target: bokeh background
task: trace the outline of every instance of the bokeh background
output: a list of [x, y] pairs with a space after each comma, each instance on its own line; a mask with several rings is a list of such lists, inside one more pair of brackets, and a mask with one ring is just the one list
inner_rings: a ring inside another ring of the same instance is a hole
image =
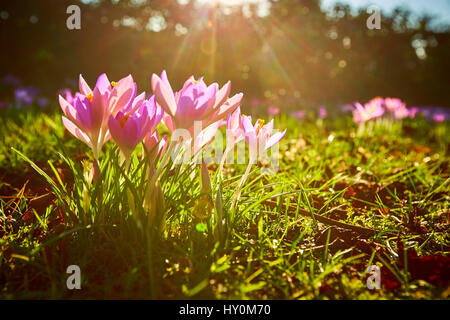
[[[150, 75], [166, 69], [176, 88], [189, 76], [204, 76], [207, 82], [219, 82], [232, 81], [232, 92], [245, 92], [244, 108], [257, 108], [274, 105], [284, 111], [324, 107], [328, 109], [356, 101], [366, 101], [375, 96], [393, 96], [401, 98], [410, 105], [434, 105], [444, 107], [450, 107], [450, 80], [450, 6], [448, 1], [409, 1], [406, 7], [399, 1], [377, 1], [371, 2], [356, 0], [346, 2], [305, 0], [101, 0], [20, 0], [0, 2], [0, 76], [3, 80], [0, 86], [0, 102], [14, 99], [13, 86], [33, 87], [56, 108], [57, 92], [63, 88], [76, 89], [77, 78], [80, 73], [93, 85], [98, 74], [106, 72], [112, 81], [132, 73], [140, 88], [150, 93]], [[383, 9], [381, 30], [368, 30], [366, 6], [374, 2]], [[66, 8], [73, 3], [81, 7], [81, 30], [69, 30], [66, 26]]]

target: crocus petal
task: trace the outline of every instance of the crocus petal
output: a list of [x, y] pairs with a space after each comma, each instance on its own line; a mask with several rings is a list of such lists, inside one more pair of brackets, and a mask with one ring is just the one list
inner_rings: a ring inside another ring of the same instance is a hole
[[133, 150], [136, 144], [135, 143], [138, 133], [138, 129], [136, 124], [131, 117], [127, 120], [123, 126], [120, 123], [123, 117], [123, 113], [119, 112], [116, 117], [110, 116], [108, 123], [110, 132], [112, 137], [120, 149], [126, 156], [130, 154]]
[[92, 130], [98, 131], [102, 126], [104, 118], [104, 113], [106, 108], [107, 102], [104, 96], [100, 93], [100, 89], [96, 86], [94, 90], [91, 106], [91, 108], [90, 113], [91, 111]]
[[265, 145], [264, 150], [266, 150], [270, 148], [279, 142], [284, 136], [286, 132], [286, 128], [283, 132], [278, 132], [274, 134], [274, 135], [269, 138]]
[[62, 120], [65, 127], [70, 133], [86, 144], [91, 148], [93, 148], [93, 147], [88, 136], [82, 131], [72, 122], [68, 119], [66, 117], [62, 116]]
[[194, 154], [195, 154], [204, 146], [212, 142], [216, 134], [219, 127], [220, 122], [218, 121], [217, 121], [206, 128], [200, 132], [200, 134], [195, 138], [194, 145]]
[[128, 114], [132, 114], [134, 113], [141, 107], [145, 100], [146, 95], [145, 92], [143, 92], [134, 99], [130, 107], [126, 110], [123, 111]]
[[118, 111], [124, 110], [131, 104], [135, 97], [137, 88], [135, 84], [131, 75], [119, 80], [112, 90], [110, 97], [110, 111], [113, 116], [117, 115]]
[[172, 134], [175, 129], [174, 123], [172, 118], [169, 114], [165, 113], [163, 113], [162, 120], [164, 124], [167, 128], [169, 130]]
[[79, 125], [78, 120], [77, 122], [77, 117], [75, 108], [65, 99], [60, 95], [59, 96], [59, 100], [60, 106], [65, 115], [69, 118], [69, 120], [73, 122], [77, 125]]
[[84, 79], [80, 73], [79, 80], [79, 87], [81, 94], [82, 94], [86, 96], [93, 93], [91, 89], [87, 83]]
[[242, 92], [238, 94], [234, 95], [233, 97], [229, 99], [221, 106], [208, 118], [204, 121], [203, 125], [206, 126], [218, 120], [226, 117], [238, 107], [241, 103], [243, 96]]
[[109, 80], [105, 73], [102, 73], [98, 78], [96, 84], [96, 89], [97, 87], [102, 95], [106, 94], [106, 92], [110, 92], [111, 90], [111, 85]]
[[172, 116], [176, 115], [177, 107], [173, 91], [169, 83], [162, 80], [155, 74], [153, 74], [151, 84], [152, 82], [152, 89], [154, 93], [156, 100], [161, 107], [168, 113]]

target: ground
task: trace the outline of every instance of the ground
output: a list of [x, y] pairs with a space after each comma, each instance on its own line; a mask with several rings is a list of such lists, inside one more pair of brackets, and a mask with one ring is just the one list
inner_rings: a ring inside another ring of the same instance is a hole
[[[324, 120], [308, 118], [301, 122], [283, 115], [275, 119], [276, 127], [288, 131], [280, 145], [279, 172], [274, 175], [261, 175], [261, 165], [253, 167], [249, 181], [245, 184], [237, 212], [228, 212], [234, 188], [245, 169], [245, 165], [226, 166], [221, 196], [225, 228], [219, 232], [212, 221], [217, 215], [210, 200], [212, 215], [200, 216], [194, 212], [200, 201], [199, 168], [174, 168], [164, 174], [162, 186], [165, 197], [165, 215], [150, 222], [138, 207], [144, 195], [140, 186], [145, 176], [135, 157], [132, 174], [122, 175], [112, 144], [107, 145], [101, 159], [103, 186], [84, 184], [83, 165], [88, 166], [92, 159], [88, 149], [63, 129], [58, 111], [44, 113], [30, 110], [1, 110], [0, 149], [0, 298], [59, 298], [258, 299], [379, 299], [406, 298], [447, 299], [450, 294], [449, 182], [450, 138], [448, 122], [431, 123], [420, 117], [401, 121], [386, 119], [366, 123], [364, 127], [354, 124], [350, 116], [330, 116]], [[81, 290], [67, 290], [68, 265], [79, 265], [81, 272]], [[367, 289], [367, 269], [372, 265], [379, 266], [381, 289]], [[218, 166], [211, 164], [209, 169], [213, 182]], [[202, 210], [209, 211], [208, 202]]]

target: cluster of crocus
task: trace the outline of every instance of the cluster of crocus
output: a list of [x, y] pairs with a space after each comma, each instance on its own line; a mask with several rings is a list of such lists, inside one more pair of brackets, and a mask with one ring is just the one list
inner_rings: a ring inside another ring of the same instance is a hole
[[405, 103], [401, 99], [397, 98], [385, 98], [377, 97], [372, 99], [363, 105], [361, 103], [357, 102], [354, 103], [353, 116], [354, 121], [358, 123], [362, 123], [367, 121], [381, 117], [388, 113], [392, 114], [394, 118], [398, 120], [410, 117], [416, 112], [413, 108], [409, 109], [407, 108]]
[[[8, 75], [0, 79], [0, 83], [4, 84], [6, 87], [10, 87], [14, 95], [14, 104], [17, 108], [21, 108], [30, 107], [36, 105], [40, 107], [46, 107], [49, 101], [46, 97], [41, 94], [41, 90], [39, 88], [32, 86], [24, 86], [21, 82], [19, 78], [12, 75]], [[4, 107], [8, 105], [4, 101], [0, 106], [0, 107]]]
[[[245, 139], [251, 149], [256, 145], [262, 150], [269, 149], [282, 139], [286, 131], [273, 134], [273, 120], [266, 125], [259, 119], [254, 125], [250, 116], [241, 116], [240, 107], [243, 96], [242, 92], [230, 97], [231, 85], [229, 81], [221, 88], [216, 82], [208, 86], [202, 78], [196, 80], [191, 76], [177, 92], [173, 90], [165, 71], [160, 76], [152, 74], [151, 85], [154, 95], [147, 98], [145, 93], [137, 94], [137, 86], [130, 75], [116, 82], [111, 82], [105, 74], [101, 74], [92, 90], [80, 74], [79, 81], [79, 91], [74, 94], [67, 90], [58, 99], [64, 114], [62, 121], [68, 131], [91, 148], [94, 158], [94, 169], [98, 167], [98, 161], [103, 145], [112, 138], [120, 151], [122, 159], [128, 168], [133, 151], [142, 141], [150, 162], [150, 171], [148, 188], [146, 194], [152, 195], [158, 186], [160, 174], [167, 163], [168, 156], [176, 146], [186, 142], [174, 137], [176, 130], [184, 130], [191, 135], [189, 141], [194, 143], [195, 151], [199, 151], [214, 139], [219, 127], [226, 124], [227, 128], [227, 148], [234, 146], [238, 142]], [[157, 127], [161, 121], [172, 135], [171, 143], [166, 135], [160, 139]], [[155, 162], [159, 155], [161, 162], [157, 169]], [[199, 123], [203, 130], [197, 132], [196, 127]], [[155, 207], [151, 204], [146, 204], [150, 209]], [[252, 157], [250, 163], [256, 158]]]

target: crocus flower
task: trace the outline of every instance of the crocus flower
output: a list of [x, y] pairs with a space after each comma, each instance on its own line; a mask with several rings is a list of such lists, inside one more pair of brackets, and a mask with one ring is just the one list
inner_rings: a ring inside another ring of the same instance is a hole
[[230, 82], [227, 82], [220, 90], [217, 83], [207, 86], [201, 77], [198, 81], [191, 77], [185, 82], [182, 89], [175, 94], [168, 80], [166, 72], [164, 70], [159, 78], [155, 73], [152, 77], [152, 88], [157, 102], [164, 110], [167, 114], [164, 118], [164, 122], [170, 131], [181, 128], [186, 129], [192, 132], [195, 121], [202, 121], [202, 126], [207, 126], [225, 117], [239, 105], [242, 99], [242, 94], [238, 94], [227, 100], [230, 90]]
[[226, 132], [227, 138], [227, 148], [230, 148], [243, 139], [244, 139], [244, 132], [242, 128], [242, 118], [239, 106], [234, 112], [228, 115], [227, 120], [227, 125], [226, 123], [227, 128]]
[[154, 162], [158, 156], [158, 154], [161, 158], [165, 152], [165, 151], [167, 147], [168, 137], [166, 134], [160, 141], [159, 137], [159, 133], [156, 129], [153, 133], [150, 130], [147, 134], [144, 139], [144, 145], [146, 152], [151, 152], [150, 156], [150, 160], [153, 165], [155, 163]]
[[[273, 131], [273, 119], [268, 124], [264, 125], [264, 123], [261, 119], [256, 121], [255, 125], [252, 124], [252, 120], [250, 116], [244, 116], [242, 119], [242, 125], [244, 132], [244, 136], [246, 141], [249, 145], [251, 152], [255, 150], [256, 144], [257, 143], [259, 147], [260, 152], [268, 149], [272, 147], [280, 141], [284, 137], [286, 130], [282, 132], [278, 132], [272, 135]], [[257, 154], [251, 154], [251, 157], [255, 157]]]
[[268, 109], [268, 111], [269, 115], [274, 116], [279, 114], [280, 113], [280, 109], [275, 107], [270, 106]]
[[437, 113], [435, 114], [434, 114], [432, 118], [435, 123], [440, 123], [444, 121], [445, 119], [445, 114], [441, 113]]
[[411, 118], [415, 118], [416, 116], [420, 111], [421, 110], [417, 107], [411, 107], [409, 110], [409, 115], [407, 115]]
[[13, 87], [18, 87], [20, 84], [20, 79], [13, 75], [9, 74], [2, 78], [2, 83], [4, 83], [6, 85], [15, 86]]
[[258, 106], [260, 103], [259, 99], [257, 98], [252, 98], [250, 104], [251, 102], [251, 106], [254, 107]]
[[40, 107], [44, 107], [48, 105], [48, 99], [45, 97], [40, 97], [37, 99], [37, 103]]
[[393, 110], [394, 116], [394, 118], [400, 120], [405, 118], [409, 116], [410, 115], [410, 111], [408, 110], [404, 104], [403, 105]]
[[363, 106], [358, 102], [354, 103], [355, 108], [353, 111], [353, 117], [354, 121], [358, 123], [363, 122], [382, 116], [385, 112], [384, 109], [379, 101], [375, 100], [376, 101], [370, 101]]
[[65, 126], [69, 132], [86, 144], [93, 150], [94, 158], [97, 159], [103, 144], [111, 138], [108, 128], [108, 119], [110, 115], [116, 116], [120, 110], [129, 108], [133, 103], [136, 93], [136, 85], [130, 75], [117, 82], [110, 83], [105, 73], [98, 78], [94, 90], [92, 90], [80, 74], [79, 85], [80, 92], [74, 96], [66, 94], [71, 103], [60, 95], [59, 100], [60, 105], [66, 117], [62, 117]]
[[296, 118], [300, 121], [304, 119], [306, 112], [302, 110], [298, 110], [300, 111], [293, 112], [292, 115], [292, 116]]
[[29, 106], [32, 104], [34, 97], [32, 92], [26, 88], [19, 88], [14, 91], [14, 93], [16, 102], [20, 108], [21, 107], [25, 105], [28, 106]]
[[323, 119], [324, 118], [327, 116], [327, 111], [324, 107], [320, 107], [319, 110], [319, 118]]
[[[397, 98], [385, 98], [384, 100], [384, 104], [387, 110], [394, 112], [399, 109], [405, 109], [406, 107], [406, 105], [401, 99]], [[400, 112], [401, 115], [404, 112]]]
[[138, 143], [142, 141], [148, 132], [152, 132], [160, 121], [162, 117], [162, 110], [156, 105], [155, 100], [149, 99], [142, 104], [134, 113], [124, 113], [123, 111], [119, 111], [116, 116], [111, 115], [109, 118], [108, 124], [111, 135], [121, 151], [123, 155], [127, 160]]

